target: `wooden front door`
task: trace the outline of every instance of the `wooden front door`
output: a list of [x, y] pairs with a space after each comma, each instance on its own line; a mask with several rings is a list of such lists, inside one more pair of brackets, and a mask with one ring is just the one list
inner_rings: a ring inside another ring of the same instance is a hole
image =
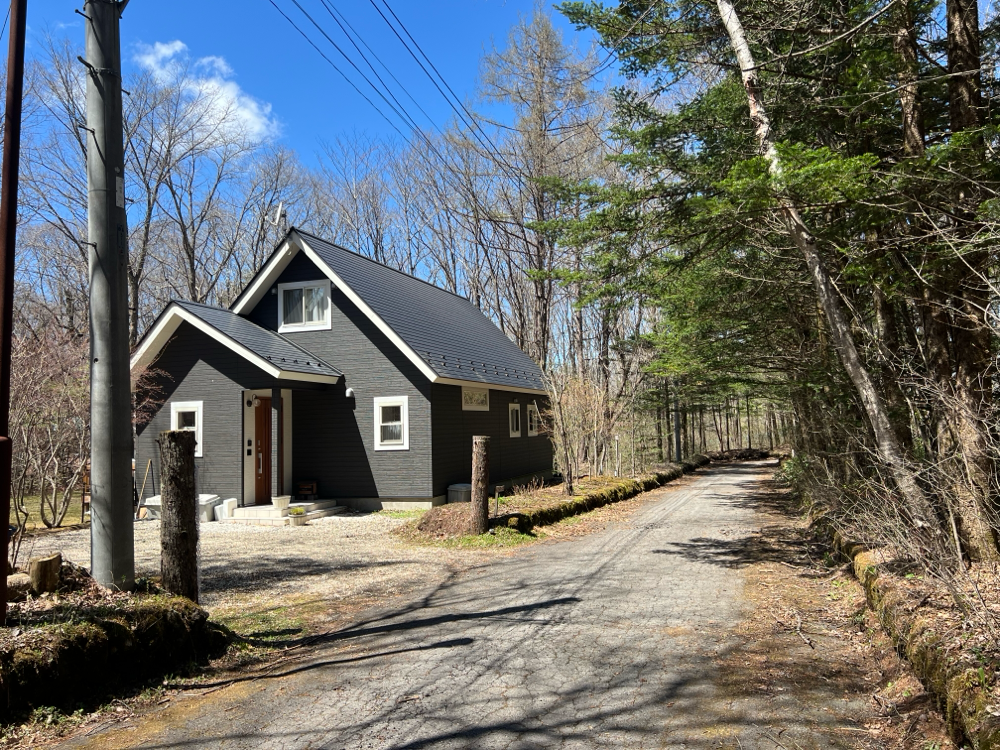
[[258, 397], [255, 409], [255, 431], [254, 436], [255, 450], [255, 505], [271, 504], [271, 397]]

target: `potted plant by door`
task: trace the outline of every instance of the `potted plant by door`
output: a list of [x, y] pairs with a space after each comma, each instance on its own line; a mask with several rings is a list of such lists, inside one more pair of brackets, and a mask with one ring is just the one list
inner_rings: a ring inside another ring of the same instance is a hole
[[305, 525], [308, 520], [305, 509], [306, 508], [299, 506], [289, 508], [288, 515], [290, 525], [297, 526]]

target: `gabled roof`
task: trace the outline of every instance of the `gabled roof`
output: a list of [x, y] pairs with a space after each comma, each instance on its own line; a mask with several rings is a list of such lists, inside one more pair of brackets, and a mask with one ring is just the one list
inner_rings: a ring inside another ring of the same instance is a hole
[[276, 378], [293, 380], [334, 383], [343, 375], [340, 371], [281, 335], [258, 325], [226, 309], [192, 302], [175, 300], [170, 303], [151, 328], [146, 332], [131, 359], [131, 367], [146, 366], [154, 359], [182, 322], [187, 322], [213, 338]]
[[303, 251], [330, 279], [432, 382], [472, 385], [482, 384], [507, 390], [545, 393], [541, 369], [531, 359], [473, 304], [464, 298], [310, 234], [293, 229], [251, 283], [230, 308], [236, 313], [247, 314], [273, 285], [284, 268], [299, 251]]

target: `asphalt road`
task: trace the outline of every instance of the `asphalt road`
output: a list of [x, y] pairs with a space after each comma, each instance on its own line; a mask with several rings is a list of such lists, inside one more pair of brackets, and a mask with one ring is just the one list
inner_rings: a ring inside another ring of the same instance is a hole
[[280, 668], [275, 675], [178, 702], [147, 717], [131, 730], [119, 729], [72, 743], [76, 747], [285, 749], [290, 748], [642, 748], [777, 747], [753, 728], [768, 723], [768, 716], [731, 713], [732, 704], [716, 685], [716, 658], [733, 645], [731, 630], [742, 618], [741, 569], [713, 558], [714, 542], [745, 538], [752, 532], [753, 512], [745, 501], [768, 471], [760, 463], [714, 467], [687, 486], [655, 490], [651, 499], [629, 523], [574, 540], [540, 545], [460, 574], [402, 610], [381, 613], [336, 634], [310, 654], [310, 660]]

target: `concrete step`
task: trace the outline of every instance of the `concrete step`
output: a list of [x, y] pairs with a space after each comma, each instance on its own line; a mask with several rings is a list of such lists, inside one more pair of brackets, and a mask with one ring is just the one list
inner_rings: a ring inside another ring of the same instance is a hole
[[240, 518], [234, 517], [232, 518], [222, 519], [217, 523], [252, 525], [281, 527], [289, 524], [288, 517], [264, 518]]
[[256, 505], [252, 506], [237, 507], [234, 511], [233, 519], [277, 519], [287, 516], [287, 509], [282, 509], [276, 508], [272, 505]]
[[[277, 515], [270, 506], [249, 506], [236, 509], [234, 517], [220, 520], [221, 523], [230, 523], [277, 527], [291, 525], [291, 517], [287, 515]], [[324, 517], [336, 515], [347, 510], [346, 506], [337, 505], [335, 501], [319, 501], [315, 503], [293, 503], [289, 507], [301, 507], [306, 508], [305, 518], [309, 521]]]
[[309, 520], [336, 515], [337, 515], [347, 510], [346, 506], [334, 505], [306, 512], [306, 516]]

